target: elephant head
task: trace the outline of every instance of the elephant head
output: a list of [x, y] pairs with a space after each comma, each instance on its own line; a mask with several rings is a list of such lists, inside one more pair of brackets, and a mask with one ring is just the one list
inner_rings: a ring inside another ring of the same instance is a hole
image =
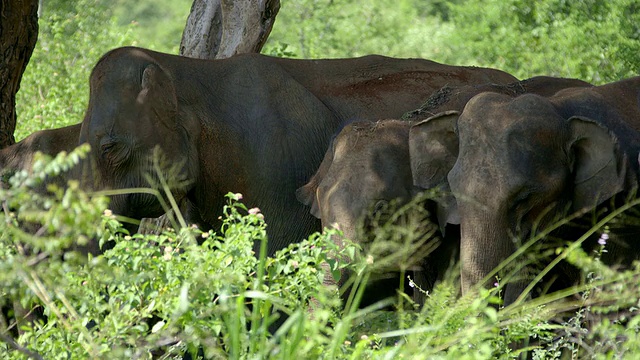
[[[177, 202], [184, 198], [197, 174], [197, 156], [194, 139], [190, 138], [189, 127], [192, 123], [181, 116], [174, 80], [167, 71], [144, 52], [137, 50], [115, 50], [105, 55], [94, 68], [90, 78], [90, 101], [81, 127], [80, 142], [91, 144], [90, 160], [96, 189], [121, 189], [125, 191], [111, 197], [111, 209], [117, 214], [138, 219], [142, 217], [157, 217], [165, 212], [158, 196], [133, 190], [129, 192], [125, 189], [147, 188], [168, 188]], [[161, 180], [158, 174], [163, 175]]]
[[[440, 151], [445, 148], [458, 153], [449, 171], [432, 169], [416, 176], [415, 181], [422, 186], [447, 183], [456, 200], [457, 211], [461, 221], [461, 283], [463, 293], [483, 281], [488, 274], [516, 249], [518, 239], [527, 239], [536, 228], [543, 228], [570, 212], [592, 208], [626, 188], [628, 162], [617, 138], [604, 123], [586, 116], [563, 116], [567, 111], [556, 107], [549, 99], [529, 93], [516, 97], [493, 93], [481, 93], [469, 101], [461, 114], [445, 114], [422, 123], [411, 130], [417, 134], [445, 132], [450, 136], [429, 139], [431, 143], [422, 141], [423, 146]], [[505, 302], [510, 303], [519, 293], [518, 286], [513, 286], [505, 293]], [[417, 152], [411, 155], [417, 157], [426, 156]]]
[[[376, 122], [358, 122], [348, 125], [335, 137], [318, 170], [308, 183], [297, 190], [296, 195], [301, 202], [311, 207], [312, 214], [320, 219], [324, 228], [337, 228], [342, 231], [344, 237], [361, 244], [366, 252], [372, 251], [372, 243], [377, 236], [388, 242], [388, 233], [380, 233], [380, 228], [386, 223], [418, 230], [413, 234], [393, 241], [406, 241], [410, 244], [401, 243], [391, 256], [405, 257], [401, 265], [410, 265], [414, 279], [422, 289], [427, 289], [434, 284], [436, 272], [441, 267], [447, 268], [457, 242], [450, 247], [438, 247], [437, 251], [443, 251], [436, 261], [425, 262], [425, 258], [434, 248], [433, 238], [418, 237], [425, 234], [434, 234], [436, 227], [429, 217], [429, 209], [422, 208], [425, 204], [421, 202], [399, 214], [395, 212], [411, 201], [419, 192], [414, 186], [409, 165], [408, 137], [411, 124], [405, 121], [393, 120], [383, 120]], [[398, 283], [397, 278], [390, 278], [390, 284], [382, 285], [377, 281], [366, 288], [375, 288], [379, 299], [384, 289], [386, 296], [391, 296]], [[394, 263], [378, 272], [378, 276], [387, 276], [399, 270], [400, 266]], [[342, 246], [342, 238], [336, 237], [332, 239], [338, 246]], [[341, 275], [340, 286], [348, 277], [348, 272]], [[421, 301], [420, 296], [414, 293], [414, 300]], [[415, 234], [416, 239], [408, 239]], [[442, 264], [434, 264], [441, 260]]]
[[377, 122], [356, 122], [345, 127], [333, 140], [317, 172], [306, 185], [297, 190], [296, 195], [301, 202], [311, 207], [312, 214], [320, 219], [324, 228], [336, 227], [341, 230], [346, 238], [356, 240], [359, 234], [358, 224], [369, 211], [381, 211], [387, 208], [392, 199], [407, 203], [416, 194], [408, 165], [409, 161], [406, 143], [410, 124], [406, 122], [394, 120], [385, 120]]

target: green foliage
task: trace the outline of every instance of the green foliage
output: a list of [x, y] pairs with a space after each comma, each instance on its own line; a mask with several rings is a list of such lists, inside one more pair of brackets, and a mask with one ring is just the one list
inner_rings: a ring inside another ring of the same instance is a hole
[[283, 0], [276, 21], [265, 48], [265, 53], [270, 53], [271, 48], [287, 43], [291, 52], [302, 58], [331, 58], [360, 56], [373, 53], [393, 56], [410, 57], [421, 57], [432, 53], [425, 44], [429, 43], [433, 35], [433, 31], [440, 22], [439, 18], [433, 14], [441, 14], [442, 10], [437, 10], [438, 5], [426, 6], [423, 1], [409, 0], [383, 0], [364, 2], [349, 0], [305, 0], [299, 1]]
[[636, 2], [624, 0], [612, 1], [586, 0], [579, 1], [549, 0], [532, 2], [524, 0], [490, 1], [467, 0], [451, 7], [451, 16], [455, 31], [444, 39], [452, 46], [443, 53], [445, 62], [478, 64], [500, 68], [522, 78], [540, 75], [574, 77], [596, 83], [605, 83], [637, 74], [640, 66], [636, 56], [630, 56], [639, 50]]
[[23, 76], [16, 100], [18, 119], [16, 134], [16, 141], [37, 130], [48, 128], [55, 128], [81, 122], [88, 102], [89, 92], [89, 75], [94, 65], [103, 54], [114, 47], [133, 44], [131, 28], [118, 26], [107, 7], [97, 0], [82, 0], [70, 2], [63, 0], [46, 0], [39, 23], [39, 32], [38, 39], [33, 55]]
[[[83, 193], [73, 181], [64, 190], [51, 183], [44, 193], [39, 186], [42, 180], [71, 169], [89, 150], [82, 146], [71, 153], [58, 155], [55, 159], [39, 158], [31, 175], [21, 172], [10, 179], [10, 186], [0, 189], [0, 198], [7, 199], [0, 215], [0, 291], [5, 309], [12, 309], [0, 316], [0, 323], [19, 330], [14, 343], [1, 328], [0, 357], [8, 359], [24, 358], [15, 346], [51, 358], [180, 358], [187, 352], [195, 355], [199, 351], [207, 358], [264, 358], [289, 359], [303, 354], [310, 359], [410, 358], [415, 359], [516, 359], [522, 351], [529, 351], [537, 358], [558, 358], [564, 352], [574, 353], [574, 357], [603, 359], [633, 356], [639, 352], [637, 304], [640, 298], [638, 283], [640, 267], [618, 272], [599, 263], [604, 244], [594, 258], [571, 243], [556, 252], [585, 271], [587, 281], [583, 286], [501, 308], [499, 297], [506, 280], [491, 290], [479, 289], [459, 299], [456, 277], [446, 280], [427, 293], [426, 305], [414, 311], [410, 298], [398, 297], [395, 312], [379, 311], [390, 302], [386, 301], [358, 310], [358, 295], [353, 297], [354, 306], [341, 310], [337, 289], [322, 285], [325, 276], [321, 264], [329, 259], [334, 269], [346, 267], [360, 279], [355, 291], [360, 292], [371, 274], [397, 260], [398, 240], [390, 236], [393, 245], [366, 247], [377, 252], [376, 257], [348, 242], [340, 249], [330, 241], [335, 232], [318, 235], [266, 257], [266, 225], [258, 208], [248, 209], [240, 202], [241, 194], [229, 194], [220, 232], [203, 232], [192, 226], [153, 235], [129, 235], [108, 209], [107, 198]], [[82, 252], [81, 244], [114, 242], [114, 247], [95, 257]], [[393, 214], [377, 235], [382, 242], [382, 233], [397, 234], [407, 229]], [[15, 324], [12, 317], [21, 307], [34, 314], [39, 310], [46, 316]], [[524, 344], [524, 350], [513, 350], [515, 343]], [[256, 243], [260, 254], [253, 254]]]
[[109, 0], [99, 0], [101, 4], [108, 6], [113, 9], [113, 14], [117, 20], [117, 24], [121, 27], [125, 28], [129, 24], [135, 24], [135, 37], [140, 46], [150, 48], [158, 51], [178, 54], [182, 35], [193, 0], [163, 0], [155, 1]]
[[[33, 177], [20, 173], [13, 177], [10, 189], [0, 189], [0, 197], [10, 200], [4, 205], [13, 212], [0, 214], [0, 292], [5, 300], [17, 297], [25, 307], [42, 307], [48, 320], [22, 326], [18, 342], [38, 353], [72, 358], [103, 357], [115, 358], [150, 357], [153, 352], [162, 351], [169, 355], [195, 351], [201, 346], [207, 356], [227, 355], [237, 358], [249, 352], [267, 354], [286, 350], [290, 340], [300, 342], [300, 335], [316, 334], [314, 341], [323, 341], [320, 332], [330, 318], [334, 318], [337, 293], [321, 286], [322, 274], [319, 266], [326, 252], [321, 250], [324, 237], [315, 236], [307, 242], [291, 245], [271, 258], [253, 257], [253, 241], [266, 242], [265, 224], [258, 209], [248, 209], [231, 199], [224, 211], [226, 217], [219, 235], [189, 227], [156, 235], [127, 235], [114, 216], [106, 208], [105, 198], [89, 196], [73, 185], [62, 191], [52, 185], [46, 194], [33, 193], [40, 180], [67, 168], [88, 150], [82, 148], [68, 156], [61, 155], [48, 165], [35, 164]], [[115, 247], [97, 258], [70, 250], [88, 241], [115, 241]], [[282, 315], [290, 315], [277, 337], [267, 337], [269, 325]], [[312, 296], [318, 300], [314, 320], [310, 321], [304, 309]], [[19, 355], [2, 347], [2, 359]], [[39, 201], [23, 201], [28, 195]], [[313, 344], [304, 344], [311, 350], [317, 347]]]

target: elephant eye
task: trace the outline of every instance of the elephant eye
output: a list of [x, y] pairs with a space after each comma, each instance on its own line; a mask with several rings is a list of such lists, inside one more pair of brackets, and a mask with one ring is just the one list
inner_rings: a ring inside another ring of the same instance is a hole
[[116, 144], [115, 142], [112, 142], [104, 144], [101, 147], [102, 153], [103, 155], [107, 155], [110, 152], [115, 148]]
[[529, 193], [527, 192], [519, 192], [518, 195], [513, 198], [512, 203], [512, 208], [515, 209], [521, 208], [526, 205], [527, 202], [529, 198]]
[[102, 157], [110, 166], [115, 167], [119, 166], [124, 163], [128, 156], [127, 146], [123, 144], [116, 141], [112, 141], [106, 143], [101, 146]]
[[386, 200], [382, 199], [377, 201], [374, 206], [373, 211], [374, 214], [378, 214], [388, 209], [389, 202]]

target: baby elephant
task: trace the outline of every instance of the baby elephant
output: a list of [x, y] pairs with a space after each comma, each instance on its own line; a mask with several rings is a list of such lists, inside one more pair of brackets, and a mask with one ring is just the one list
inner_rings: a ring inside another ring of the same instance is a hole
[[[397, 263], [388, 264], [376, 272], [375, 280], [370, 282], [362, 304], [368, 304], [393, 295], [399, 284], [398, 272], [401, 266], [413, 270], [408, 273], [418, 286], [426, 290], [431, 288], [436, 280], [442, 276], [449, 265], [458, 245], [456, 239], [436, 240], [437, 224], [435, 202], [425, 200], [411, 206], [405, 206], [419, 193], [413, 183], [410, 166], [408, 141], [410, 122], [396, 120], [382, 120], [377, 122], [355, 122], [345, 127], [333, 140], [318, 170], [308, 183], [297, 190], [296, 195], [301, 202], [311, 207], [311, 213], [321, 219], [324, 228], [338, 228], [346, 238], [359, 243], [368, 254], [376, 247], [374, 238], [390, 240], [396, 244], [386, 248], [385, 255]], [[381, 234], [385, 222], [403, 228], [394, 227], [392, 231]], [[421, 292], [415, 291], [412, 295], [414, 300], [419, 303], [424, 301]], [[342, 286], [349, 276], [344, 272], [337, 284]], [[379, 254], [373, 256], [374, 263], [384, 257]], [[342, 238], [333, 238], [334, 242], [340, 246]], [[405, 207], [400, 215], [393, 211]], [[326, 279], [333, 279], [328, 273]]]

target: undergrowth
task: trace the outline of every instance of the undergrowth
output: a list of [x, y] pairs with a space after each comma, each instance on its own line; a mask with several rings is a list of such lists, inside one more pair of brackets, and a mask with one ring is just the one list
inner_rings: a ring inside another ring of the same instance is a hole
[[[19, 172], [0, 191], [0, 198], [5, 199], [0, 217], [0, 290], [3, 306], [0, 357], [8, 359], [35, 358], [143, 358], [230, 358], [235, 359], [260, 358], [289, 359], [302, 356], [313, 359], [409, 358], [414, 359], [471, 359], [516, 358], [525, 352], [535, 359], [561, 358], [600, 359], [631, 357], [640, 354], [638, 303], [638, 267], [618, 272], [602, 264], [598, 256], [607, 249], [606, 240], [596, 254], [588, 254], [568, 244], [556, 252], [570, 251], [569, 260], [584, 269], [585, 283], [558, 293], [537, 297], [503, 309], [499, 297], [507, 281], [500, 279], [495, 288], [477, 290], [460, 298], [455, 276], [428, 290], [424, 306], [416, 307], [407, 296], [380, 302], [363, 309], [358, 306], [360, 296], [353, 296], [354, 305], [343, 310], [337, 289], [323, 286], [322, 262], [330, 260], [334, 269], [347, 266], [363, 286], [378, 262], [387, 264], [383, 259], [357, 255], [364, 250], [352, 243], [338, 250], [329, 240], [334, 233], [318, 234], [266, 257], [266, 225], [258, 208], [246, 209], [239, 194], [229, 194], [222, 227], [218, 232], [203, 232], [193, 225], [155, 235], [128, 234], [108, 208], [106, 197], [84, 193], [73, 181], [64, 190], [51, 183], [45, 193], [35, 191], [46, 176], [65, 171], [86, 154], [87, 148], [79, 148], [70, 154], [37, 161], [32, 174]], [[90, 242], [114, 246], [95, 257], [83, 251]], [[255, 240], [263, 245], [260, 255], [252, 253]], [[362, 292], [362, 285], [351, 291]], [[24, 313], [27, 319], [16, 322]], [[396, 310], [388, 310], [392, 302]]]

